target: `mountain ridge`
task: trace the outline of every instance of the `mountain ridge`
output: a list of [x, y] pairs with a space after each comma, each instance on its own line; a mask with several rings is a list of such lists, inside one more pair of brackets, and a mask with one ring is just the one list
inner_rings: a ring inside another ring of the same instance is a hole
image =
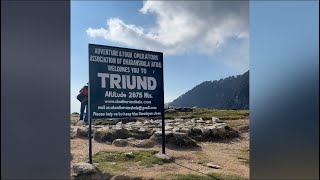
[[232, 76], [218, 80], [210, 81], [205, 81], [201, 83], [172, 101], [169, 105], [176, 107], [180, 106], [185, 107], [194, 107], [194, 106], [206, 108], [219, 109], [249, 109], [249, 70], [242, 75]]

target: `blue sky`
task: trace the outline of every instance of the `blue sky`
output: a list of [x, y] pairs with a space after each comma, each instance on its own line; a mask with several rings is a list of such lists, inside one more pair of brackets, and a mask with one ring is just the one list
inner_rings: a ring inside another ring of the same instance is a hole
[[90, 43], [131, 48], [149, 50], [164, 52], [164, 80], [165, 102], [170, 102], [195, 86], [204, 81], [216, 80], [230, 76], [241, 74], [248, 70], [249, 62], [249, 44], [248, 46], [249, 37], [248, 2], [240, 2], [231, 4], [227, 2], [217, 1], [203, 1], [199, 2], [185, 1], [153, 1], [149, 2], [137, 1], [94, 1], [90, 2], [84, 1], [71, 1], [71, 112], [79, 112], [80, 104], [76, 99], [79, 89], [88, 82], [88, 44]]

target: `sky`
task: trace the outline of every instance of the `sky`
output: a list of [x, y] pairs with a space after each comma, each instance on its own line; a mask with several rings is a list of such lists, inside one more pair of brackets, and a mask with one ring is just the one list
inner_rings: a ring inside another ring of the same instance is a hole
[[164, 56], [164, 89], [165, 103], [170, 102], [202, 82], [216, 80], [230, 76], [242, 74], [249, 69], [249, 3], [245, 1], [234, 2], [216, 1], [113, 1], [71, 1], [71, 112], [79, 112], [80, 108], [80, 104], [76, 98], [79, 91], [88, 81], [88, 43], [155, 51], [163, 52]]

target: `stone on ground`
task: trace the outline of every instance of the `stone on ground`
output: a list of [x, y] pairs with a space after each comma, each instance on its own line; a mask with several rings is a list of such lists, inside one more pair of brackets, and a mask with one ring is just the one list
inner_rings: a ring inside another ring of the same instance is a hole
[[96, 172], [97, 172], [97, 168], [92, 164], [84, 162], [82, 162], [74, 164], [72, 168], [73, 168], [73, 170], [77, 175], [77, 176], [85, 174], [92, 174]]
[[212, 117], [212, 123], [221, 123], [222, 121], [218, 118], [216, 117]]
[[88, 124], [83, 120], [79, 120], [76, 125], [79, 126], [86, 126]]
[[100, 128], [95, 131], [93, 135], [95, 141], [100, 142], [105, 142], [107, 141], [112, 142], [117, 139], [125, 139], [130, 137], [131, 135], [129, 131], [127, 129], [121, 128], [114, 129]]
[[133, 147], [142, 148], [151, 148], [155, 146], [155, 144], [152, 140], [146, 139], [144, 140], [137, 140], [129, 141], [129, 145]]
[[198, 146], [196, 141], [186, 136], [182, 137], [171, 137], [168, 141], [169, 144], [174, 146], [178, 148], [189, 148], [196, 147]]
[[208, 163], [207, 166], [208, 167], [216, 169], [222, 169], [222, 167], [214, 164], [212, 163]]
[[78, 127], [77, 130], [77, 137], [84, 138], [88, 138], [88, 128], [84, 127]]
[[112, 144], [117, 147], [124, 147], [128, 145], [128, 141], [125, 139], [117, 139], [113, 141]]

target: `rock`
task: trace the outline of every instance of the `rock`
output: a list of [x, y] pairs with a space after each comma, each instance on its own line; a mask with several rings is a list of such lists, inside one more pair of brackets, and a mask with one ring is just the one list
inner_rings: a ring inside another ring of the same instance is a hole
[[175, 132], [173, 132], [173, 137], [180, 138], [182, 138], [187, 137], [187, 133]]
[[88, 128], [84, 127], [78, 127], [77, 130], [77, 137], [84, 138], [88, 138]]
[[135, 157], [133, 153], [134, 152], [126, 152], [128, 153], [124, 153], [126, 157], [130, 158], [134, 158]]
[[207, 124], [212, 124], [212, 121], [208, 120], [204, 122]]
[[142, 127], [137, 131], [141, 133], [150, 132], [150, 130], [151, 129]]
[[201, 135], [202, 132], [200, 128], [196, 127], [192, 127], [194, 128], [190, 128], [190, 130], [189, 134], [192, 135]]
[[160, 159], [168, 160], [172, 160], [173, 158], [165, 154], [163, 154], [159, 152], [160, 153], [156, 153], [154, 156]]
[[212, 117], [212, 123], [221, 123], [222, 121], [218, 118], [216, 117]]
[[168, 131], [172, 131], [173, 129], [173, 127], [169, 126], [165, 126], [165, 130]]
[[146, 140], [142, 140], [130, 141], [129, 144], [130, 146], [140, 148], [150, 148], [154, 147], [155, 143], [151, 140], [147, 139]]
[[111, 129], [101, 128], [96, 130], [93, 135], [95, 141], [99, 142], [103, 142], [107, 141], [112, 142], [116, 139], [125, 139], [130, 137], [131, 135], [129, 131], [125, 129], [121, 128]]
[[126, 139], [129, 141], [132, 141], [136, 139], [132, 137], [131, 137]]
[[77, 128], [71, 126], [70, 129], [70, 139], [72, 139], [76, 138], [77, 134], [76, 128], [77, 130]]
[[81, 120], [79, 120], [76, 125], [79, 126], [86, 126], [87, 124], [85, 121]]
[[226, 133], [226, 131], [225, 126], [217, 126], [216, 130], [217, 128], [217, 133], [220, 135], [224, 135], [222, 134]]
[[[162, 141], [162, 131], [158, 131], [154, 133], [149, 139], [158, 143], [161, 143]], [[167, 143], [169, 138], [170, 140], [170, 138], [174, 136], [173, 135], [172, 131], [165, 131], [165, 138]]]
[[128, 141], [125, 139], [117, 139], [113, 141], [112, 144], [113, 145], [117, 147], [124, 147], [128, 145]]
[[222, 167], [211, 163], [208, 163], [207, 166], [208, 167], [216, 169], [222, 169]]
[[103, 142], [107, 145], [112, 145], [112, 142], [108, 141]]
[[88, 179], [96, 180], [100, 179], [107, 180], [111, 179], [114, 176], [109, 173], [102, 173], [98, 168], [95, 173], [87, 174], [83, 174], [74, 176], [73, 175], [71, 179], [78, 180], [90, 180]]
[[130, 132], [126, 129], [122, 129], [124, 128], [115, 130], [115, 133], [114, 131], [115, 136], [119, 139], [125, 139], [130, 137], [131, 136]]
[[143, 177], [135, 177], [123, 175], [117, 175], [113, 176], [110, 180], [154, 180], [152, 179], [147, 179]]
[[183, 128], [179, 129], [179, 132], [184, 133], [189, 133], [190, 129], [187, 127], [181, 127]]
[[132, 137], [136, 139], [149, 139], [153, 133], [154, 132], [148, 129], [146, 129], [142, 131], [136, 131], [131, 133]]
[[97, 172], [97, 168], [93, 165], [89, 163], [82, 162], [74, 164], [72, 168], [73, 168], [73, 171], [78, 175], [76, 176], [87, 174], [92, 174], [96, 172]]
[[156, 131], [161, 131], [161, 128], [153, 128], [153, 131], [158, 132]]
[[179, 132], [180, 128], [178, 127], [174, 127], [172, 130], [173, 134], [175, 132]]
[[93, 137], [95, 141], [100, 142], [104, 142], [109, 140], [110, 143], [110, 138], [107, 136], [108, 134], [109, 129], [107, 128], [100, 128], [98, 129], [93, 133]]
[[70, 139], [75, 139], [77, 136], [77, 132], [76, 131], [72, 131], [70, 134]]
[[164, 113], [175, 113], [177, 111], [174, 109], [168, 109], [164, 111], [166, 112]]
[[76, 126], [78, 122], [77, 120], [71, 120], [70, 123], [72, 126]]
[[198, 146], [196, 141], [186, 136], [184, 137], [173, 137], [169, 139], [168, 138], [168, 143], [176, 147], [184, 147], [182, 148], [191, 147], [196, 147]]
[[201, 119], [200, 120], [196, 120], [196, 123], [205, 123], [205, 121]]
[[211, 130], [212, 127], [203, 127], [205, 128], [201, 129], [202, 132], [202, 136], [205, 137], [209, 137], [213, 135], [213, 132]]

